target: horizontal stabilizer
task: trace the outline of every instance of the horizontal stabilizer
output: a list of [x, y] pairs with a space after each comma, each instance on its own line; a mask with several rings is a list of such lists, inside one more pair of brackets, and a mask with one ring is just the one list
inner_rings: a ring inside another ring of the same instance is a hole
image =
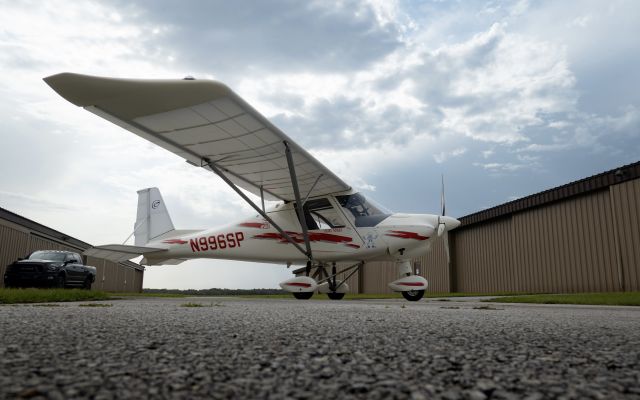
[[112, 244], [110, 245], [95, 246], [83, 252], [84, 255], [99, 258], [101, 258], [116, 262], [126, 261], [139, 256], [151, 253], [168, 251], [166, 249], [138, 246], [120, 245]]
[[188, 260], [186, 259], [175, 258], [169, 259], [151, 259], [143, 258], [140, 262], [141, 265], [153, 266], [156, 265], [178, 265]]

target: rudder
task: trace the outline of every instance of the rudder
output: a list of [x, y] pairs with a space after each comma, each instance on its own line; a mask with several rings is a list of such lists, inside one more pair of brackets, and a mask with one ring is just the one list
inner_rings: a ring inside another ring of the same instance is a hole
[[151, 240], [159, 236], [175, 229], [158, 188], [154, 187], [145, 189], [138, 190], [138, 201], [137, 216], [134, 228], [134, 241], [136, 246], [144, 246]]

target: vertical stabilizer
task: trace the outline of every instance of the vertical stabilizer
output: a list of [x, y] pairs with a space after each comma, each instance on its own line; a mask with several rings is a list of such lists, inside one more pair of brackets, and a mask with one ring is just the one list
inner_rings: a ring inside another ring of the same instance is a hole
[[137, 216], [134, 229], [135, 246], [144, 246], [151, 240], [161, 235], [174, 230], [174, 226], [168, 213], [166, 206], [158, 188], [146, 188], [138, 191], [138, 201]]

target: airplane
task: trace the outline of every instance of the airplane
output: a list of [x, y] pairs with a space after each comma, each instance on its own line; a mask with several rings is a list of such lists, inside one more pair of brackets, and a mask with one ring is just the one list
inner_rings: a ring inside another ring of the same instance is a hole
[[[304, 274], [281, 282], [279, 286], [299, 300], [310, 299], [315, 292], [324, 293], [332, 300], [342, 299], [349, 289], [346, 281], [371, 261], [395, 261], [400, 277], [387, 285], [411, 302], [421, 300], [428, 285], [427, 279], [413, 273], [411, 259], [427, 254], [436, 238], [443, 237], [448, 258], [447, 232], [459, 226], [460, 221], [445, 215], [443, 181], [440, 215], [393, 213], [348, 185], [223, 83], [211, 80], [197, 80], [191, 77], [169, 80], [127, 79], [91, 76], [72, 73], [61, 73], [44, 78], [45, 82], [63, 98], [185, 159], [189, 164], [215, 173], [258, 213], [228, 226], [203, 230], [176, 230], [158, 188], [147, 188], [138, 192], [137, 218], [134, 227], [134, 245], [116, 244], [97, 246], [87, 250], [85, 254], [119, 262], [143, 255], [142, 265], [175, 265], [190, 259], [210, 258], [304, 265]], [[260, 197], [260, 206], [250, 199], [245, 191]], [[265, 208], [265, 201], [279, 201], [275, 206]], [[343, 280], [336, 278], [340, 272], [345, 276]], [[337, 266], [349, 265], [338, 271]]]

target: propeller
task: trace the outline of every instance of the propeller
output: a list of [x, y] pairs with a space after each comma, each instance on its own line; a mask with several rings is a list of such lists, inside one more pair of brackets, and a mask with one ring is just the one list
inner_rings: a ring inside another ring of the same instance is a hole
[[437, 237], [443, 237], [447, 261], [450, 264], [450, 255], [449, 246], [448, 233], [444, 219], [446, 210], [445, 203], [445, 196], [444, 175], [442, 175], [441, 180], [441, 213], [438, 217]]

